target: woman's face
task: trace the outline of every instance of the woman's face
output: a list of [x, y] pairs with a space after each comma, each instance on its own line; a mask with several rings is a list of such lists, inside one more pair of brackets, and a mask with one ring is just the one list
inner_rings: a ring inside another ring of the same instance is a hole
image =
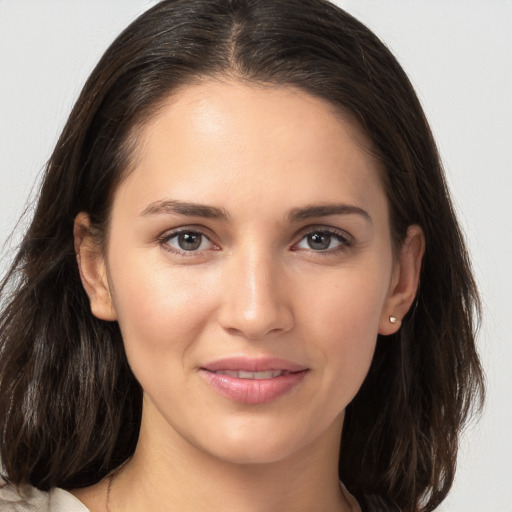
[[368, 371], [379, 331], [386, 334], [397, 328], [389, 324], [389, 316], [394, 314], [401, 265], [393, 260], [387, 202], [377, 163], [363, 147], [367, 141], [354, 125], [335, 114], [329, 103], [292, 88], [261, 86], [211, 80], [185, 88], [172, 97], [140, 135], [132, 172], [119, 186], [114, 199], [104, 269], [113, 303], [107, 306], [91, 298], [95, 315], [119, 321], [129, 362], [144, 391], [144, 420], [157, 438], [177, 438], [215, 457], [236, 462], [266, 462], [281, 459], [322, 442], [338, 443], [345, 408], [357, 393]]

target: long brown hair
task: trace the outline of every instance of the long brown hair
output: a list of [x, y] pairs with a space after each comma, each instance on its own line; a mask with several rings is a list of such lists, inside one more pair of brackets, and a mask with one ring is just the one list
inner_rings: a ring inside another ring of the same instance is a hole
[[86, 83], [48, 163], [33, 220], [0, 287], [2, 306], [0, 321], [0, 452], [5, 476], [14, 483], [28, 482], [44, 490], [54, 486], [68, 488], [92, 485], [134, 453], [140, 422], [142, 392], [126, 361], [118, 325], [94, 318], [79, 278], [73, 244], [73, 221], [78, 212], [87, 211], [99, 236], [106, 232], [113, 193], [129, 169], [130, 153], [138, 129], [154, 115], [162, 101], [178, 88], [206, 76], [231, 75], [243, 80], [295, 86], [351, 114], [371, 139], [373, 150], [384, 166], [394, 243], [399, 247], [410, 224], [420, 224], [426, 236], [426, 249], [417, 299], [398, 334], [379, 340], [370, 372], [357, 396], [347, 408], [339, 464], [340, 477], [366, 511], [430, 512], [444, 499], [453, 481], [459, 432], [473, 409], [483, 399], [483, 378], [475, 346], [475, 329], [480, 305], [464, 243], [448, 193], [438, 153], [421, 106], [406, 75], [387, 48], [364, 25], [325, 0], [166, 0], [153, 7], [129, 26], [108, 49]]

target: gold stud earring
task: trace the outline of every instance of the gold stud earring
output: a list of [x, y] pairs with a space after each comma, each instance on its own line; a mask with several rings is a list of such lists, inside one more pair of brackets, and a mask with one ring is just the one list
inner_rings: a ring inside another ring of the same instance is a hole
[[396, 324], [397, 322], [397, 318], [391, 315], [389, 317], [389, 322], [393, 324]]

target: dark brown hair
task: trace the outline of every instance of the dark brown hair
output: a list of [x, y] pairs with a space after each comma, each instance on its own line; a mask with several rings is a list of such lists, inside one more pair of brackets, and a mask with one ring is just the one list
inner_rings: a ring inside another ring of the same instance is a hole
[[91, 314], [88, 299], [80, 282], [73, 245], [73, 220], [80, 211], [88, 212], [96, 229], [102, 234], [108, 224], [112, 195], [129, 167], [133, 134], [155, 113], [162, 101], [180, 87], [207, 76], [227, 75], [251, 82], [293, 86], [330, 102], [355, 118], [372, 142], [372, 149], [383, 165], [394, 241], [399, 247], [410, 224], [420, 224], [426, 236], [426, 249], [417, 299], [397, 334], [379, 341], [370, 371], [361, 389], [347, 409], [339, 465], [340, 477], [367, 511], [431, 511], [445, 498], [454, 478], [458, 436], [473, 407], [483, 396], [482, 375], [474, 340], [479, 301], [463, 240], [454, 214], [436, 147], [420, 104], [403, 70], [378, 38], [353, 17], [324, 0], [164, 0], [131, 24], [111, 45], [87, 81], [47, 165], [34, 217], [11, 267], [1, 284], [0, 349], [0, 453], [6, 478], [15, 483], [28, 482], [40, 488], [85, 486], [96, 482], [131, 455], [136, 445], [141, 414], [141, 390], [127, 364], [117, 323], [98, 320]]

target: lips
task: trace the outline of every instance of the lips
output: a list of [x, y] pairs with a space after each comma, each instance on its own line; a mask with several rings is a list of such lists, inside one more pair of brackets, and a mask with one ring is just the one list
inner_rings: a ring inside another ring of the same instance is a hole
[[237, 357], [219, 360], [208, 364], [200, 369], [200, 373], [212, 389], [229, 399], [235, 402], [254, 405], [268, 403], [283, 396], [300, 384], [308, 372], [308, 368], [287, 360], [276, 358], [264, 358], [254, 359]]
[[268, 379], [278, 377], [285, 374], [291, 372], [287, 372], [280, 370], [272, 370], [256, 372], [253, 372], [241, 370], [220, 370], [220, 371], [213, 372], [217, 374], [226, 375], [243, 379]]

